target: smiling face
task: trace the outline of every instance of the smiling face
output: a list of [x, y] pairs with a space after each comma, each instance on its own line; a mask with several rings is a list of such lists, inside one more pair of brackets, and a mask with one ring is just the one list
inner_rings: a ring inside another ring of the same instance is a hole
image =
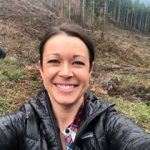
[[91, 74], [88, 50], [86, 46], [83, 41], [76, 37], [70, 36], [64, 33], [60, 34], [55, 35], [49, 39], [46, 43], [44, 47], [43, 62], [41, 67], [40, 65], [40, 71], [43, 81], [43, 83], [47, 91], [53, 106], [61, 105], [62, 106], [81, 104], [83, 102], [84, 98], [84, 94], [87, 89], [89, 86], [89, 79]]

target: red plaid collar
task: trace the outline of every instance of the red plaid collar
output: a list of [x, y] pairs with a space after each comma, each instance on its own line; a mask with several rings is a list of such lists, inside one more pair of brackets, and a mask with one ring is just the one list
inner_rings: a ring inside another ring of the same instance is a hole
[[81, 105], [79, 110], [75, 117], [75, 118], [72, 124], [67, 127], [70, 127], [72, 125], [79, 127], [80, 122], [83, 112], [85, 106], [83, 102], [82, 105]]

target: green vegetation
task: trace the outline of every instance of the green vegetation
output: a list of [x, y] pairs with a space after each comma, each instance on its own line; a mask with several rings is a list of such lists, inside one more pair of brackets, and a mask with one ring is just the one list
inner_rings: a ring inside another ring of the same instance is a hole
[[3, 115], [9, 112], [8, 108], [9, 102], [8, 100], [0, 97], [0, 115]]
[[1, 70], [0, 73], [0, 80], [1, 82], [5, 82], [7, 80], [16, 80], [23, 77], [23, 75], [24, 75], [22, 70], [20, 69], [21, 65], [19, 61], [13, 57], [6, 57], [6, 59], [2, 60], [0, 60], [0, 65], [1, 63], [0, 70]]
[[29, 76], [23, 63], [19, 60], [14, 57], [7, 57], [4, 59], [0, 59], [0, 88], [0, 115], [2, 115], [15, 110], [17, 108], [27, 99], [28, 99], [28, 96], [33, 95], [29, 93], [29, 95], [26, 94], [28, 88], [29, 88], [34, 91], [34, 87], [33, 89], [30, 85], [34, 84], [35, 81], [29, 81], [30, 76]]

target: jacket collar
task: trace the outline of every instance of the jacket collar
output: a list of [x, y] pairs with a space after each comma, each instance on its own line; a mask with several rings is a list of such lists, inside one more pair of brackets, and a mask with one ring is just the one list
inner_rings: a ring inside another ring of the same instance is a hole
[[[101, 113], [102, 112], [111, 106], [114, 106], [114, 104], [111, 104], [107, 102], [102, 101], [104, 100], [97, 99], [97, 97], [95, 97], [93, 93], [89, 91], [88, 90], [85, 94], [85, 114], [86, 118], [88, 118], [98, 113]], [[37, 97], [36, 100], [37, 101], [32, 101], [30, 102], [32, 106], [38, 115], [41, 119], [44, 118], [49, 118], [49, 114], [53, 116], [54, 118], [51, 119], [55, 119], [54, 114], [53, 115], [51, 104], [46, 90], [43, 90], [39, 92]]]
[[96, 97], [95, 97], [93, 93], [88, 91], [85, 95], [86, 104], [85, 113], [85, 117], [88, 118], [92, 117], [93, 116], [97, 115], [102, 112], [108, 109], [110, 107], [115, 105], [107, 102], [102, 101], [104, 100], [99, 99]]
[[[36, 113], [38, 117], [41, 121], [42, 122], [45, 133], [45, 137], [46, 137], [49, 144], [49, 145], [53, 144], [54, 147], [58, 147], [58, 149], [61, 149], [61, 145], [59, 136], [59, 130], [56, 124], [56, 120], [54, 116], [49, 98], [47, 93], [46, 90], [41, 90], [43, 91], [40, 91], [36, 99], [37, 100], [30, 101], [30, 103]], [[85, 129], [88, 124], [100, 114], [107, 110], [109, 107], [113, 107], [114, 105], [102, 101], [97, 99], [91, 92], [86, 92], [85, 97], [85, 110], [81, 124], [81, 126], [79, 129], [79, 136], [83, 131], [84, 133], [83, 129]]]

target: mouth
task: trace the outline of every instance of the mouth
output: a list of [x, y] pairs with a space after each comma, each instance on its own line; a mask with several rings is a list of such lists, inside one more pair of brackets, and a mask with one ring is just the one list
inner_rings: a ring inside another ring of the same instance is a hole
[[60, 89], [66, 90], [70, 90], [78, 86], [78, 84], [55, 84], [56, 87]]

